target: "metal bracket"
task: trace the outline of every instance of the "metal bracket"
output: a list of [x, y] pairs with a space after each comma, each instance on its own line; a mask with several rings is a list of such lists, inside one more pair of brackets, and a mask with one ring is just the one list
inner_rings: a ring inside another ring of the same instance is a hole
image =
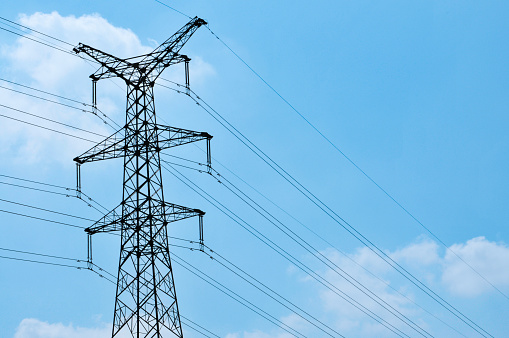
[[204, 242], [203, 225], [203, 216], [201, 213], [199, 216], [199, 239], [200, 251], [204, 252]]
[[90, 270], [91, 269], [93, 268], [92, 257], [92, 235], [90, 234], [88, 234], [87, 243], [87, 266]]
[[76, 177], [77, 181], [76, 190], [76, 196], [81, 199], [81, 167], [80, 163], [76, 163]]
[[210, 144], [211, 138], [207, 138], [206, 142], [207, 152], [207, 173], [211, 174], [212, 170], [211, 163], [211, 146]]
[[185, 60], [185, 80], [186, 94], [189, 95], [190, 95], [190, 88], [189, 71], [189, 63], [190, 59], [188, 58], [186, 59]]

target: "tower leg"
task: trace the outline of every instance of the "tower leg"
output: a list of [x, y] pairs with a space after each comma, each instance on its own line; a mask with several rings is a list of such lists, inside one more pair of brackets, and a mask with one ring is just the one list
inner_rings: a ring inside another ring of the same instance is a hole
[[136, 87], [128, 86], [126, 133], [127, 146], [132, 150], [124, 156], [124, 192], [122, 209], [121, 251], [119, 265], [114, 318], [113, 337], [125, 329], [132, 333], [133, 337], [161, 337], [161, 330], [165, 328], [172, 333], [172, 337], [183, 337], [172, 271], [167, 233], [167, 220], [165, 211], [159, 152], [149, 145], [158, 144], [158, 135], [156, 125], [153, 92], [153, 87], [142, 84]]

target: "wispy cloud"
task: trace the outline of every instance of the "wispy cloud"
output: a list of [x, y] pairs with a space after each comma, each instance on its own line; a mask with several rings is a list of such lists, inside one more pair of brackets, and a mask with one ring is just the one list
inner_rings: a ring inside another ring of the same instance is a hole
[[[455, 244], [450, 247], [459, 257], [470, 264], [479, 273], [494, 285], [499, 288], [507, 288], [509, 285], [509, 248], [506, 244], [493, 242], [488, 240], [484, 237], [477, 237], [470, 240], [465, 243]], [[448, 251], [443, 259], [443, 266], [442, 281], [451, 293], [463, 297], [475, 297], [489, 292], [493, 292], [493, 288], [475, 272], [455, 255]]]
[[51, 324], [50, 323], [41, 321], [37, 319], [29, 318], [31, 319], [24, 319], [19, 325], [13, 338], [88, 338], [92, 337], [99, 338], [106, 338], [111, 336], [111, 326], [104, 324], [97, 328], [90, 328], [76, 327], [71, 324], [65, 325], [61, 323]]
[[[406, 281], [399, 276], [379, 257], [364, 246], [345, 256], [333, 248], [322, 251], [330, 260], [399, 312], [426, 330], [443, 326], [419, 306], [433, 313], [433, 308], [428, 308], [429, 302], [422, 302], [421, 294]], [[444, 249], [432, 240], [420, 238], [415, 242], [393, 251], [386, 251], [393, 259], [410, 271], [418, 278], [447, 298], [458, 297], [474, 297], [496, 292], [493, 288], [448, 250]], [[317, 315], [339, 332], [347, 336], [364, 337], [391, 337], [393, 333], [342, 299], [333, 291], [317, 285], [319, 304]], [[509, 273], [506, 265], [509, 260], [509, 247], [505, 244], [490, 241], [483, 237], [477, 237], [463, 243], [451, 245], [449, 248], [470, 264], [495, 286], [506, 290], [509, 285]], [[414, 333], [411, 329], [379, 306], [365, 294], [353, 286], [331, 269], [318, 271], [338, 289], [344, 292], [367, 309], [372, 311], [391, 325], [409, 334]], [[231, 333], [228, 338], [246, 338], [285, 337], [284, 333], [277, 331], [272, 332], [256, 330], [245, 332]], [[309, 324], [298, 318], [300, 323], [287, 323], [303, 332], [310, 329]], [[454, 334], [449, 328], [443, 328], [447, 331], [438, 331]], [[304, 278], [308, 284], [312, 279]]]

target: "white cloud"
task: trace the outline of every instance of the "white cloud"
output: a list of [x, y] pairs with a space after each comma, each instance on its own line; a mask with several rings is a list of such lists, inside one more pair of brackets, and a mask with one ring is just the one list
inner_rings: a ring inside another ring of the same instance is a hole
[[[449, 251], [441, 250], [437, 243], [429, 240], [420, 240], [388, 254], [395, 260], [412, 270], [420, 279], [423, 271], [436, 276], [433, 280], [439, 281], [454, 295], [464, 297], [478, 296], [494, 291], [487, 283]], [[393, 271], [376, 255], [367, 248], [360, 248], [346, 258], [333, 249], [324, 250], [324, 254], [332, 261], [392, 306], [425, 329], [429, 328], [424, 312], [413, 303], [415, 296], [405, 288], [408, 283], [396, 282]], [[318, 295], [318, 317], [339, 332], [347, 336], [376, 337], [393, 336], [391, 332], [348, 304], [331, 291], [322, 289]], [[503, 243], [492, 242], [483, 237], [478, 237], [461, 244], [455, 244], [449, 247], [495, 285], [502, 288], [509, 286], [509, 270], [506, 265], [509, 260], [509, 247]], [[21, 322], [16, 332], [15, 338], [53, 338], [110, 337], [110, 325], [104, 325], [97, 328], [82, 328], [59, 323], [51, 324], [34, 319], [26, 319]], [[405, 332], [413, 332], [389, 314], [331, 270], [321, 272], [334, 285], [390, 323]], [[225, 338], [288, 338], [290, 334], [279, 328], [267, 331], [256, 330], [228, 333]], [[280, 319], [287, 325], [305, 334], [317, 331], [294, 313]], [[356, 264], [351, 259], [361, 264], [379, 277], [374, 277]]]
[[[452, 250], [473, 267], [496, 287], [506, 290], [509, 285], [509, 247], [503, 243], [490, 242], [482, 236], [460, 244], [451, 245], [450, 250], [443, 249], [434, 241], [423, 239], [387, 254], [420, 279], [442, 294], [445, 290], [455, 296], [464, 297], [481, 296], [488, 293], [496, 292], [487, 282], [451, 252]], [[409, 283], [398, 275], [372, 251], [364, 247], [357, 250], [348, 256], [377, 276], [375, 277], [335, 250], [329, 249], [324, 252], [329, 259], [390, 305], [425, 329], [429, 328], [425, 314], [414, 302], [420, 303], [414, 294], [410, 292]], [[339, 298], [333, 291], [323, 288], [320, 294], [323, 310], [334, 324], [338, 331], [350, 336], [376, 337], [391, 336], [391, 332]], [[406, 332], [410, 329], [378, 306], [364, 294], [342, 278], [331, 268], [324, 272], [326, 278], [336, 287], [393, 325]]]
[[[3, 46], [2, 62], [10, 75], [1, 77], [12, 78], [27, 85], [90, 104], [91, 90], [89, 76], [97, 68], [76, 57], [36, 43], [27, 39], [20, 38], [11, 46]], [[21, 24], [73, 43], [80, 41], [102, 47], [115, 54], [142, 53], [148, 50], [131, 31], [115, 27], [97, 15], [72, 16], [64, 17], [54, 12], [49, 14], [40, 13], [19, 16]], [[3, 158], [7, 158], [16, 163], [40, 163], [49, 164], [57, 162], [64, 165], [73, 166], [72, 158], [94, 145], [91, 143], [1, 117], [4, 132], [0, 137], [0, 142]], [[1, 89], [0, 100], [5, 105], [108, 136], [113, 130], [106, 127], [103, 122], [91, 114], [17, 94]], [[81, 132], [1, 107], [1, 114], [96, 141], [103, 138]], [[123, 108], [125, 91], [117, 89], [110, 81], [100, 86], [108, 96], [115, 95], [118, 106], [108, 99], [102, 99], [100, 108], [113, 118], [118, 118]], [[5, 86], [82, 108], [90, 109], [80, 105], [8, 84], [1, 83]], [[57, 43], [63, 49], [71, 51], [73, 46]]]
[[[246, 331], [242, 332], [230, 333], [225, 336], [225, 338], [289, 338], [295, 336], [279, 328], [278, 328], [268, 332], [264, 332], [260, 330]], [[306, 335], [306, 331], [309, 327], [307, 322], [296, 314], [290, 314], [290, 315], [280, 318], [280, 321], [289, 327], [293, 329]]]
[[[3, 71], [0, 77], [5, 78], [87, 103], [91, 102], [91, 81], [89, 77], [98, 67], [94, 64], [88, 63], [77, 57], [19, 37], [13, 45], [1, 45], [1, 55], [0, 64]], [[31, 15], [20, 14], [19, 20], [21, 24], [76, 45], [81, 42], [120, 57], [129, 57], [153, 51], [153, 46], [145, 46], [131, 30], [114, 26], [98, 14], [75, 16], [62, 16], [56, 12], [50, 13], [35, 13]], [[0, 117], [4, 132], [0, 136], [0, 151], [3, 158], [16, 163], [40, 163], [51, 164], [56, 162], [62, 165], [73, 165], [72, 159], [92, 146], [93, 144]], [[0, 89], [0, 100], [3, 104], [108, 136], [114, 129], [107, 128], [102, 121], [90, 114], [41, 101]], [[102, 80], [98, 85], [98, 103], [100, 109], [121, 124], [124, 120], [125, 94], [125, 85], [117, 80]], [[26, 121], [98, 141], [103, 138], [92, 136], [61, 126], [0, 107], [0, 114], [18, 118]], [[192, 82], [199, 82], [214, 72], [213, 68], [198, 57], [193, 60]], [[68, 51], [72, 51], [73, 46], [54, 41], [46, 37], [40, 37]], [[15, 85], [0, 84], [15, 89], [21, 89]], [[70, 103], [59, 99], [55, 99], [63, 103]], [[82, 108], [79, 104], [71, 104]]]
[[405, 262], [409, 264], [423, 266], [428, 266], [439, 263], [440, 259], [438, 251], [438, 244], [429, 240], [425, 240], [420, 242], [412, 244], [403, 248], [392, 253], [391, 256], [394, 260], [401, 262]]
[[[108, 21], [97, 14], [78, 17], [72, 16], [63, 17], [57, 11], [49, 14], [41, 13], [35, 13], [31, 15], [21, 15], [19, 20], [22, 24], [75, 45], [81, 42], [120, 57], [127, 57], [149, 52], [152, 48], [142, 45], [137, 36], [131, 30], [113, 26]], [[13, 67], [20, 71], [28, 73], [39, 84], [47, 88], [55, 88], [62, 89], [62, 83], [69, 84], [75, 81], [77, 76], [90, 75], [96, 67], [88, 65], [78, 58], [33, 42], [29, 40], [20, 38], [12, 52], [8, 54], [12, 61]], [[72, 46], [56, 42], [62, 49], [72, 52]]]
[[[364, 292], [370, 294], [367, 289], [389, 304], [398, 311], [408, 317], [412, 317], [416, 311], [411, 300], [413, 296], [404, 290], [394, 286], [385, 276], [390, 272], [390, 268], [380, 258], [367, 248], [360, 248], [354, 254], [348, 255], [349, 258], [341, 255], [335, 250], [326, 250], [327, 257], [348, 274], [367, 288], [362, 292], [331, 269], [325, 270], [325, 277], [339, 290], [345, 293], [368, 310], [372, 311], [395, 327], [402, 328], [403, 324], [369, 298]], [[357, 309], [341, 298], [335, 292], [325, 288], [320, 294], [324, 309], [338, 331], [350, 335], [354, 332], [358, 335], [366, 337], [376, 337], [391, 336], [392, 332], [368, 317], [365, 313]], [[378, 277], [372, 276], [362, 266]], [[400, 292], [393, 290], [390, 286]]]
[[[470, 265], [478, 272], [494, 285], [500, 288], [509, 287], [509, 247], [503, 243], [498, 243], [489, 241], [484, 237], [478, 237], [470, 240], [463, 244], [454, 244], [449, 248]], [[447, 251], [443, 260], [443, 269], [442, 280], [450, 292], [458, 296], [469, 297], [478, 296], [485, 293], [494, 291], [492, 287], [453, 253]]]
[[225, 338], [287, 338], [294, 337], [294, 336], [288, 333], [284, 332], [276, 332], [276, 331], [268, 333], [262, 331], [256, 330], [255, 331], [238, 333], [230, 333], [225, 336]]
[[14, 338], [88, 338], [92, 337], [99, 338], [106, 338], [111, 336], [111, 327], [105, 324], [98, 328], [88, 328], [76, 327], [71, 324], [67, 325], [60, 323], [52, 324], [35, 319], [23, 319], [19, 325], [15, 333]]
[[[93, 328], [88, 328], [76, 326], [72, 324], [66, 325], [62, 323], [50, 323], [31, 318], [23, 319], [17, 328], [13, 338], [92, 338], [107, 338], [111, 337], [112, 323], [103, 323]], [[132, 337], [126, 326], [124, 329], [115, 336], [119, 338], [127, 338]], [[167, 329], [163, 329], [161, 333], [165, 337], [173, 336]], [[193, 337], [197, 335], [193, 332], [185, 332], [187, 336]]]

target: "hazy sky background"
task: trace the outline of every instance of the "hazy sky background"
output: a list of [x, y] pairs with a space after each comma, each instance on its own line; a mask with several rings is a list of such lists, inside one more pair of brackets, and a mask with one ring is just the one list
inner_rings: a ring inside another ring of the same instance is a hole
[[[509, 329], [509, 232], [508, 227], [509, 175], [508, 59], [509, 3], [501, 1], [375, 1], [260, 2], [162, 1], [184, 13], [207, 20], [211, 29], [342, 151], [443, 242], [445, 247], [390, 199], [304, 121], [203, 26], [180, 51], [191, 57], [191, 87], [199, 96], [310, 191], [408, 271], [494, 337], [503, 337]], [[86, 237], [83, 230], [4, 212], [13, 212], [84, 227], [94, 223], [7, 202], [14, 202], [97, 220], [102, 214], [74, 197], [74, 192], [13, 179], [8, 176], [72, 188], [76, 185], [73, 159], [94, 144], [7, 118], [12, 117], [98, 142], [103, 138], [31, 116], [11, 108], [38, 115], [107, 136], [115, 131], [92, 114], [0, 88], [0, 199], [0, 256], [84, 266], [80, 263], [4, 250], [11, 249], [86, 260]], [[190, 98], [156, 85], [156, 110], [161, 124], [211, 133], [214, 168], [316, 249], [433, 336], [448, 337], [479, 335], [394, 271], [266, 165]], [[90, 271], [0, 258], [0, 337], [106, 337], [110, 336], [116, 286]], [[165, 200], [205, 211], [205, 244], [288, 299], [346, 337], [381, 337], [394, 335], [285, 260], [164, 169]], [[123, 58], [151, 51], [190, 20], [155, 1], [23, 1], [0, 3], [0, 16], [75, 45], [82, 42]], [[0, 78], [87, 103], [91, 102], [91, 75], [97, 67], [76, 57], [0, 29]], [[290, 337], [286, 332], [239, 304], [174, 262], [175, 285], [181, 314], [223, 338]], [[269, 223], [208, 174], [176, 166], [180, 172], [326, 280], [411, 337], [418, 334], [370, 300]], [[309, 338], [325, 334], [200, 252], [172, 246], [172, 252]], [[82, 166], [82, 191], [111, 211], [122, 199], [122, 160], [111, 160]], [[125, 84], [118, 80], [101, 80], [98, 85], [98, 107], [118, 124], [125, 121]], [[116, 236], [94, 235], [94, 263], [116, 275], [120, 245]], [[198, 240], [198, 221], [192, 219], [170, 224], [170, 236]], [[192, 144], [166, 153], [203, 162], [206, 156]], [[86, 110], [86, 106], [49, 96], [0, 80], [0, 86], [30, 93]], [[165, 70], [163, 78], [184, 83], [184, 69], [178, 66]], [[229, 169], [289, 213], [291, 218], [232, 174]], [[73, 46], [39, 36], [69, 52]], [[64, 193], [60, 195], [17, 187], [6, 183]], [[459, 260], [455, 254], [476, 269], [492, 286]], [[184, 324], [185, 337], [201, 336]], [[9, 22], [0, 20], [0, 28], [16, 31]], [[328, 244], [304, 228], [302, 224], [326, 239]], [[172, 244], [190, 246], [187, 242], [171, 240]], [[182, 165], [190, 163], [165, 157]]]

